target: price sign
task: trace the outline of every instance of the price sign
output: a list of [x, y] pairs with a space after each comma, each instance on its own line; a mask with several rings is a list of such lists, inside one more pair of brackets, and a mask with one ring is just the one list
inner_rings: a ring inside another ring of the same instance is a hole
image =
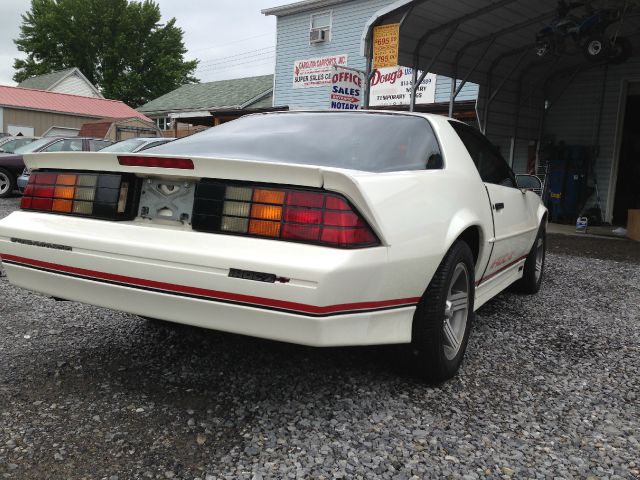
[[396, 23], [374, 27], [373, 38], [373, 68], [379, 68], [392, 67], [398, 65], [399, 36], [400, 24]]

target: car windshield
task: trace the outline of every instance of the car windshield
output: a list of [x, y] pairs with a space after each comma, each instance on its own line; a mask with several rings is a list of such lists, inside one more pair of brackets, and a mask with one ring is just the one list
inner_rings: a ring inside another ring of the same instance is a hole
[[17, 138], [19, 139], [13, 139], [9, 140], [4, 143], [0, 143], [0, 150], [5, 153], [14, 153], [16, 149], [21, 147], [32, 142], [32, 139]]
[[50, 143], [56, 140], [55, 138], [43, 138], [34, 141], [31, 143], [23, 146], [15, 150], [15, 154], [20, 154], [31, 153], [36, 152]]
[[124, 140], [101, 149], [100, 148], [100, 152], [114, 152], [119, 153], [132, 152], [145, 143], [145, 140], [139, 139], [127, 139], [129, 140]]
[[147, 150], [148, 153], [199, 156], [334, 167], [376, 172], [426, 169], [428, 163], [441, 164], [432, 160], [440, 157], [438, 143], [428, 120], [422, 117], [405, 115], [380, 113], [310, 112], [295, 112], [251, 115], [176, 141]]

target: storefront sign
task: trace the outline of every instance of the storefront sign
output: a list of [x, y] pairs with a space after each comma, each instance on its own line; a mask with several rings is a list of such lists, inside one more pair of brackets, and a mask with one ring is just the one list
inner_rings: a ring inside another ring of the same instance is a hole
[[392, 67], [398, 65], [399, 34], [400, 24], [396, 23], [374, 27], [373, 36], [373, 68], [379, 68]]
[[347, 66], [347, 55], [337, 55], [311, 59], [294, 61], [293, 82], [293, 88], [308, 88], [321, 86], [330, 84], [334, 71], [333, 66]]
[[[371, 81], [370, 106], [382, 106], [407, 105], [410, 103], [412, 80], [412, 69], [403, 67], [394, 67], [392, 68], [383, 68], [375, 71]], [[416, 104], [427, 104], [435, 102], [436, 75], [428, 73], [420, 85], [416, 94]]]
[[339, 67], [334, 69], [332, 77], [332, 83], [330, 95], [330, 109], [335, 110], [355, 110], [360, 109], [360, 104], [362, 93], [363, 76], [360, 73]]

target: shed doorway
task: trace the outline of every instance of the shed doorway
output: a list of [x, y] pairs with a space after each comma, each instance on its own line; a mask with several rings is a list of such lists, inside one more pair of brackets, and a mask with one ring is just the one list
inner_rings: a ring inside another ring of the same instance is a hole
[[620, 151], [613, 212], [613, 225], [626, 225], [628, 212], [629, 209], [640, 209], [640, 123], [637, 119], [637, 113], [640, 109], [640, 95], [632, 95], [627, 96]]

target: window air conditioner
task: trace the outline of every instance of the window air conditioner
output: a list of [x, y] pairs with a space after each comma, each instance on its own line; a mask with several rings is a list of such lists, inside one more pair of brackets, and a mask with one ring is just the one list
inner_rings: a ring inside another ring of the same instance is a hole
[[317, 43], [326, 41], [327, 32], [326, 31], [322, 29], [317, 28], [315, 29], [311, 29], [310, 34], [310, 43]]

